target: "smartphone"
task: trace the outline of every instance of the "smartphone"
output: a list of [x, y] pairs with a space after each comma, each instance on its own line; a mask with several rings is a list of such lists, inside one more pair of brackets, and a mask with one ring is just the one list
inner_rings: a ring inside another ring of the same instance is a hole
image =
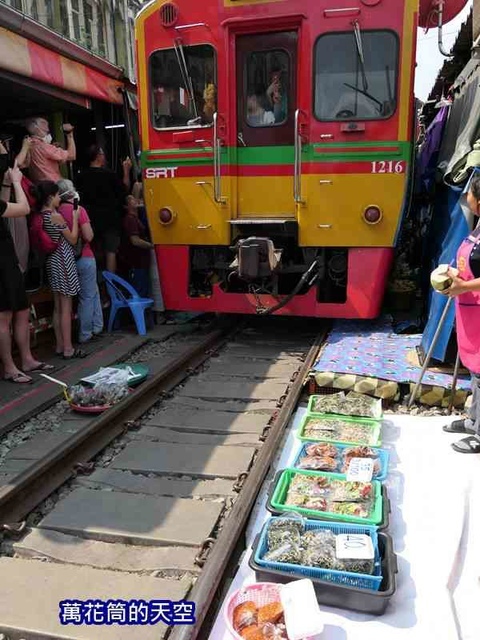
[[73, 203], [73, 209], [74, 211], [78, 210], [79, 206], [79, 200], [78, 198], [74, 198]]

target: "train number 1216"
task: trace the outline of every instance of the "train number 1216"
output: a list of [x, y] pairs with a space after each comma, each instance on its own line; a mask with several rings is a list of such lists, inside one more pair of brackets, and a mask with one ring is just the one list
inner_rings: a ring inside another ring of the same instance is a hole
[[405, 173], [405, 162], [401, 161], [375, 161], [371, 163], [371, 173], [378, 174], [400, 174]]

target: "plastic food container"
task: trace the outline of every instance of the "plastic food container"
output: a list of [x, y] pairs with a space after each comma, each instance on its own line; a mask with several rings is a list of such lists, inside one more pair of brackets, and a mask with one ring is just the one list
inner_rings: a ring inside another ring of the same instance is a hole
[[[382, 400], [379, 398], [373, 398], [369, 396], [368, 397], [371, 402], [372, 410], [372, 415], [367, 416], [350, 413], [339, 414], [335, 412], [335, 415], [341, 415], [353, 417], [355, 416], [371, 420], [381, 420], [383, 416]], [[308, 413], [326, 413], [315, 406], [316, 401], [329, 396], [329, 394], [325, 395], [311, 395], [308, 404]], [[360, 394], [350, 391], [345, 396], [365, 396], [365, 394]], [[344, 392], [339, 392], [338, 395], [342, 393]]]
[[[297, 433], [297, 437], [301, 440], [306, 441], [315, 441], [330, 442], [334, 444], [349, 445], [361, 445], [377, 447], [381, 445], [381, 422], [365, 419], [348, 417], [343, 415], [307, 413], [302, 419], [300, 426]], [[311, 435], [306, 435], [305, 432], [309, 422], [318, 419], [327, 422], [340, 420], [347, 423], [358, 424], [368, 427], [370, 435], [367, 441], [352, 440], [348, 441], [341, 441], [335, 438], [334, 433], [331, 438], [326, 437], [316, 438]]]
[[[246, 586], [234, 592], [227, 600], [223, 610], [224, 618], [229, 634], [236, 640], [244, 640], [243, 637], [236, 632], [233, 627], [233, 612], [236, 607], [243, 602], [250, 601], [254, 602], [257, 607], [259, 607], [276, 602], [280, 602], [279, 587], [278, 583], [283, 581], [276, 580], [275, 582], [260, 582]], [[310, 640], [310, 638], [305, 638], [305, 640]]]
[[378, 546], [378, 536], [376, 527], [321, 522], [309, 520], [305, 520], [305, 531], [313, 531], [330, 530], [335, 534], [362, 534], [367, 535], [371, 538], [375, 553], [375, 565], [373, 574], [354, 573], [345, 571], [333, 570], [290, 563], [269, 561], [263, 559], [268, 550], [268, 532], [270, 524], [279, 518], [272, 517], [266, 522], [260, 534], [256, 539], [253, 546], [252, 557], [256, 565], [264, 570], [285, 571], [295, 574], [298, 579], [304, 578], [321, 580], [339, 584], [378, 591], [382, 582], [381, 563]]
[[[386, 480], [388, 474], [389, 452], [383, 449], [372, 447], [377, 454], [381, 469], [380, 473], [372, 479], [382, 482]], [[334, 445], [338, 451], [338, 464], [335, 473], [342, 473], [343, 455], [344, 451], [358, 445], [348, 445], [335, 443]], [[307, 441], [300, 447], [293, 464], [293, 467], [297, 468], [301, 458], [307, 456], [306, 449], [309, 445], [318, 443], [318, 441]]]
[[[318, 604], [328, 606], [381, 616], [387, 608], [390, 601], [396, 590], [397, 559], [393, 549], [392, 539], [388, 534], [381, 532], [378, 535], [378, 544], [381, 561], [381, 571], [383, 578], [378, 591], [372, 590], [321, 580], [317, 578], [311, 578], [316, 593]], [[248, 563], [254, 571], [258, 580], [268, 580], [284, 584], [304, 577], [301, 572], [295, 570], [287, 571], [263, 567], [257, 564], [253, 552]], [[258, 543], [258, 538], [254, 543], [254, 550]]]
[[389, 512], [390, 508], [385, 487], [379, 481], [373, 480], [372, 484], [374, 489], [373, 506], [370, 515], [366, 518], [310, 509], [299, 506], [293, 506], [285, 503], [289, 487], [293, 477], [297, 474], [316, 477], [325, 477], [329, 479], [345, 480], [345, 476], [341, 474], [319, 472], [287, 468], [277, 473], [271, 485], [268, 497], [267, 508], [271, 513], [278, 515], [287, 512], [295, 512], [307, 518], [318, 520], [325, 520], [358, 524], [376, 526], [380, 529], [387, 529], [389, 521]]

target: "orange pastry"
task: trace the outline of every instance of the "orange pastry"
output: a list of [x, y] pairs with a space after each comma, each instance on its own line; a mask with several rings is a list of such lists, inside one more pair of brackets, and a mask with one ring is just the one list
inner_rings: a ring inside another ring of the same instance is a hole
[[266, 623], [270, 623], [274, 624], [279, 621], [283, 614], [283, 610], [282, 606], [280, 602], [274, 602], [259, 608], [258, 613], [258, 624], [262, 625]]
[[258, 611], [254, 601], [246, 601], [236, 606], [233, 612], [233, 627], [237, 632], [249, 626], [257, 624], [257, 615]]

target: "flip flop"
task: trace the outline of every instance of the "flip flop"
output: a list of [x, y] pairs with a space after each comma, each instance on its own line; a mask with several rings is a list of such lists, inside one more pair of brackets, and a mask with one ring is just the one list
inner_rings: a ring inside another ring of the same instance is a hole
[[52, 371], [56, 368], [52, 365], [48, 364], [44, 362], [40, 362], [37, 366], [31, 369], [25, 369], [25, 372], [31, 373], [38, 372], [43, 372]]
[[454, 450], [459, 453], [476, 454], [480, 454], [480, 441], [477, 437], [473, 436], [469, 436], [457, 442], [456, 442], [451, 445]]
[[31, 384], [34, 380], [29, 376], [23, 373], [18, 372], [20, 373], [13, 374], [12, 376], [5, 376], [3, 379], [8, 382], [18, 384]]
[[84, 358], [88, 355], [86, 353], [80, 349], [75, 349], [73, 353], [70, 355], [64, 355], [62, 356], [64, 360], [79, 359]]
[[451, 424], [443, 426], [443, 431], [450, 433], [459, 433], [474, 434], [475, 432], [473, 429], [465, 427], [465, 422], [464, 418], [459, 420], [454, 420]]

